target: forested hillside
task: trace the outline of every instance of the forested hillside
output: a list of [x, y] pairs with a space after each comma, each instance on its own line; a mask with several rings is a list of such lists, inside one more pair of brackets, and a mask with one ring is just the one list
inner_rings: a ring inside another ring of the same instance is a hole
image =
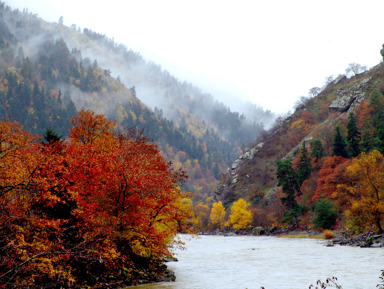
[[[268, 133], [258, 139], [253, 146], [239, 157], [223, 177], [215, 198], [214, 205], [223, 204], [222, 211], [228, 209], [240, 199], [244, 201], [243, 212], [252, 213], [252, 218], [243, 224], [242, 229], [255, 227], [257, 232], [266, 229], [287, 228], [299, 229], [339, 229], [350, 233], [373, 232], [383, 233], [384, 219], [384, 146], [384, 136], [383, 132], [384, 122], [384, 82], [383, 63], [366, 71], [360, 71], [348, 78], [344, 75], [331, 79], [315, 97], [305, 99], [297, 107], [295, 112], [285, 119], [280, 119]], [[221, 223], [210, 220], [211, 226], [216, 227]]]
[[68, 135], [70, 118], [80, 109], [84, 107], [105, 115], [123, 128], [134, 128], [141, 131], [159, 145], [166, 158], [171, 161], [176, 169], [183, 168], [188, 172], [189, 178], [184, 189], [197, 193], [199, 197], [207, 198], [215, 189], [220, 175], [243, 149], [264, 130], [263, 118], [268, 125], [272, 122], [275, 116], [270, 112], [266, 112], [256, 106], [250, 106], [252, 119], [231, 110], [208, 94], [203, 92], [192, 84], [179, 81], [157, 64], [145, 61], [140, 55], [106, 37], [88, 29], [81, 30], [75, 25], [68, 27], [58, 23], [49, 23], [26, 11], [13, 10], [1, 3], [1, 74], [2, 84], [0, 88], [1, 98], [1, 118], [20, 122], [29, 132], [41, 134], [49, 127], [65, 137]]

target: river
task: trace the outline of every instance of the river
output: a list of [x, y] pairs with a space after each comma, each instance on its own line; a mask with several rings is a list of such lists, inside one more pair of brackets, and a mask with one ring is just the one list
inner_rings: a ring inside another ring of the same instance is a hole
[[318, 239], [241, 236], [226, 237], [222, 236], [201, 236], [192, 238], [186, 235], [179, 236], [185, 243], [186, 250], [175, 250], [176, 256], [179, 261], [168, 263], [168, 267], [175, 272], [177, 278], [175, 282], [143, 285], [134, 288], [141, 289], [209, 289], [217, 288], [230, 289], [260, 289], [262, 285], [267, 289], [293, 289], [308, 288], [311, 284], [315, 285], [317, 280], [325, 281], [329, 277], [338, 277], [337, 283], [344, 289], [374, 289], [380, 281], [379, 277], [384, 266], [384, 248], [364, 248], [344, 246], [326, 247], [327, 241]]

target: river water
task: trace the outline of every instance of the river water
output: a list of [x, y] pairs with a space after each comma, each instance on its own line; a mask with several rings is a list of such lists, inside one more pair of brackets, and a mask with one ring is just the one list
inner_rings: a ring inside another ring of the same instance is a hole
[[215, 288], [232, 289], [260, 289], [262, 285], [267, 289], [277, 289], [281, 288], [290, 289], [308, 288], [311, 284], [315, 285], [317, 280], [325, 281], [329, 277], [338, 277], [337, 283], [344, 289], [374, 289], [380, 281], [379, 277], [384, 266], [384, 248], [364, 248], [344, 246], [326, 247], [327, 241], [318, 239], [241, 236], [226, 237], [222, 236], [201, 236], [192, 238], [186, 235], [179, 236], [185, 243], [186, 250], [175, 250], [176, 256], [179, 261], [168, 263], [168, 267], [175, 272], [177, 278], [175, 282], [144, 285], [134, 288], [147, 289], [211, 289]]

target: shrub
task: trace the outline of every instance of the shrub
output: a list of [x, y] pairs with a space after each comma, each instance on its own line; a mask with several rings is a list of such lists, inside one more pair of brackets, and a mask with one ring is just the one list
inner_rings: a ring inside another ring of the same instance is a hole
[[333, 203], [330, 199], [321, 199], [315, 203], [314, 210], [316, 216], [313, 222], [316, 228], [329, 229], [333, 229], [335, 226], [338, 213]]
[[335, 234], [330, 230], [327, 229], [323, 231], [323, 233], [324, 239], [329, 240], [329, 239], [333, 239], [335, 236]]

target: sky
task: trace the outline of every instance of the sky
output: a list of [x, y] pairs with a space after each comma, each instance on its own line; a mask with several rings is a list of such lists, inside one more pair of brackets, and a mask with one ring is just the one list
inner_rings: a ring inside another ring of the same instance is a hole
[[309, 90], [314, 87], [322, 87], [329, 76], [336, 78], [339, 74], [344, 74], [349, 64], [354, 63], [371, 67], [379, 64], [382, 58], [379, 52], [384, 42], [383, 22], [384, 0], [366, 0], [362, 1], [348, 0], [223, 0], [119, 0], [5, 0], [6, 5], [23, 10], [24, 8], [49, 22], [57, 22], [62, 15], [64, 25], [70, 26], [74, 24], [82, 29], [87, 28], [111, 38], [142, 55], [145, 60], [155, 62], [180, 80], [190, 82], [231, 107], [236, 105], [239, 99], [249, 101], [273, 112], [284, 114], [292, 110], [300, 97], [309, 95]]

